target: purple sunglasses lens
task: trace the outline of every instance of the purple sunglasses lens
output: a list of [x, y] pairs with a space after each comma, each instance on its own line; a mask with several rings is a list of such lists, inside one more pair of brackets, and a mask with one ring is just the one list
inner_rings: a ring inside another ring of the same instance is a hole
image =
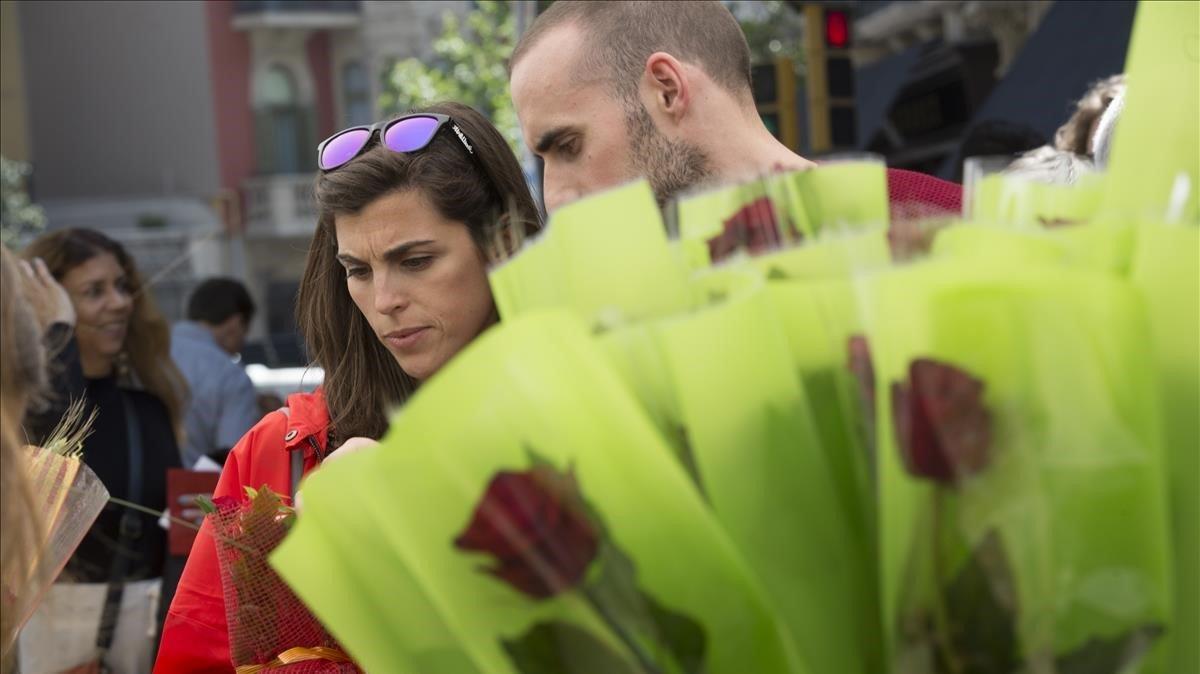
[[384, 145], [393, 151], [402, 152], [411, 152], [425, 147], [431, 140], [439, 125], [438, 120], [431, 117], [411, 117], [395, 123], [386, 129], [383, 141]]
[[350, 161], [360, 152], [370, 138], [371, 132], [366, 129], [355, 129], [346, 132], [330, 140], [323, 149], [319, 158], [319, 167], [323, 170], [330, 170], [338, 167]]

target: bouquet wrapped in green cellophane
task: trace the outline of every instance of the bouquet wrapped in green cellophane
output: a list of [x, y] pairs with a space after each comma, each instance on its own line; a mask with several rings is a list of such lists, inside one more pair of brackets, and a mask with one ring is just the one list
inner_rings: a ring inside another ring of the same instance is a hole
[[1195, 205], [1200, 178], [1199, 97], [1167, 99], [1171, 86], [1195, 93], [1200, 71], [1182, 44], [1199, 20], [1196, 3], [1150, 3], [1140, 7], [1128, 62], [1129, 93], [1108, 171], [1071, 186], [1043, 186], [996, 176], [973, 185], [968, 219], [890, 223], [887, 168], [868, 159], [839, 161], [683, 197], [661, 212], [645, 182], [612, 189], [557, 210], [546, 231], [489, 272], [501, 321], [459, 354], [398, 412], [381, 446], [324, 468], [304, 483], [305, 511], [271, 562], [350, 655], [368, 671], [428, 673], [816, 673], [1057, 674], [1171, 673], [1200, 670], [1198, 602], [1200, 565], [1200, 217]]

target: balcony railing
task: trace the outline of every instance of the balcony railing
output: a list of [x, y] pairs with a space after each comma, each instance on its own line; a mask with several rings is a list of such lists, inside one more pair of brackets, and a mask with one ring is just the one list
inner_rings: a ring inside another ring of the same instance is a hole
[[247, 231], [249, 235], [272, 236], [286, 236], [309, 235], [315, 230], [317, 213], [312, 191], [315, 177], [311, 174], [292, 174], [258, 177], [247, 180], [243, 185], [246, 202]]
[[341, 12], [358, 13], [360, 8], [360, 2], [356, 0], [235, 0], [234, 5], [234, 14], [246, 14], [270, 11], [275, 12]]
[[304, 28], [311, 29], [352, 27], [359, 23], [361, 6], [357, 0], [237, 0], [234, 4], [233, 26], [238, 29], [271, 28]]

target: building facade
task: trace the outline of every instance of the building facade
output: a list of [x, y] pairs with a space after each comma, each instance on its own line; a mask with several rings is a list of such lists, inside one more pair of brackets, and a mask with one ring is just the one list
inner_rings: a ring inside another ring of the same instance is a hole
[[267, 0], [87, 3], [43, 1], [3, 2], [2, 133], [4, 156], [32, 163], [32, 195], [45, 209], [50, 229], [80, 225], [103, 230], [130, 247], [167, 317], [180, 318], [187, 292], [200, 278], [220, 274], [244, 279], [261, 308], [250, 334], [266, 343], [267, 360], [296, 361], [295, 345], [292, 304], [316, 220], [312, 199], [316, 144], [337, 129], [374, 120], [382, 72], [392, 59], [428, 55], [441, 29], [443, 12], [466, 12], [470, 2], [418, 3], [342, 0]]

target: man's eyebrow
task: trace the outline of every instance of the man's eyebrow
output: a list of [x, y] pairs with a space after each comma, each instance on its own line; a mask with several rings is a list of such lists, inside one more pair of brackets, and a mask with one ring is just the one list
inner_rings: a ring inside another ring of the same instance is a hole
[[533, 151], [538, 154], [542, 154], [549, 150], [562, 136], [573, 130], [573, 127], [567, 126], [559, 126], [551, 129], [542, 134], [538, 139]]

